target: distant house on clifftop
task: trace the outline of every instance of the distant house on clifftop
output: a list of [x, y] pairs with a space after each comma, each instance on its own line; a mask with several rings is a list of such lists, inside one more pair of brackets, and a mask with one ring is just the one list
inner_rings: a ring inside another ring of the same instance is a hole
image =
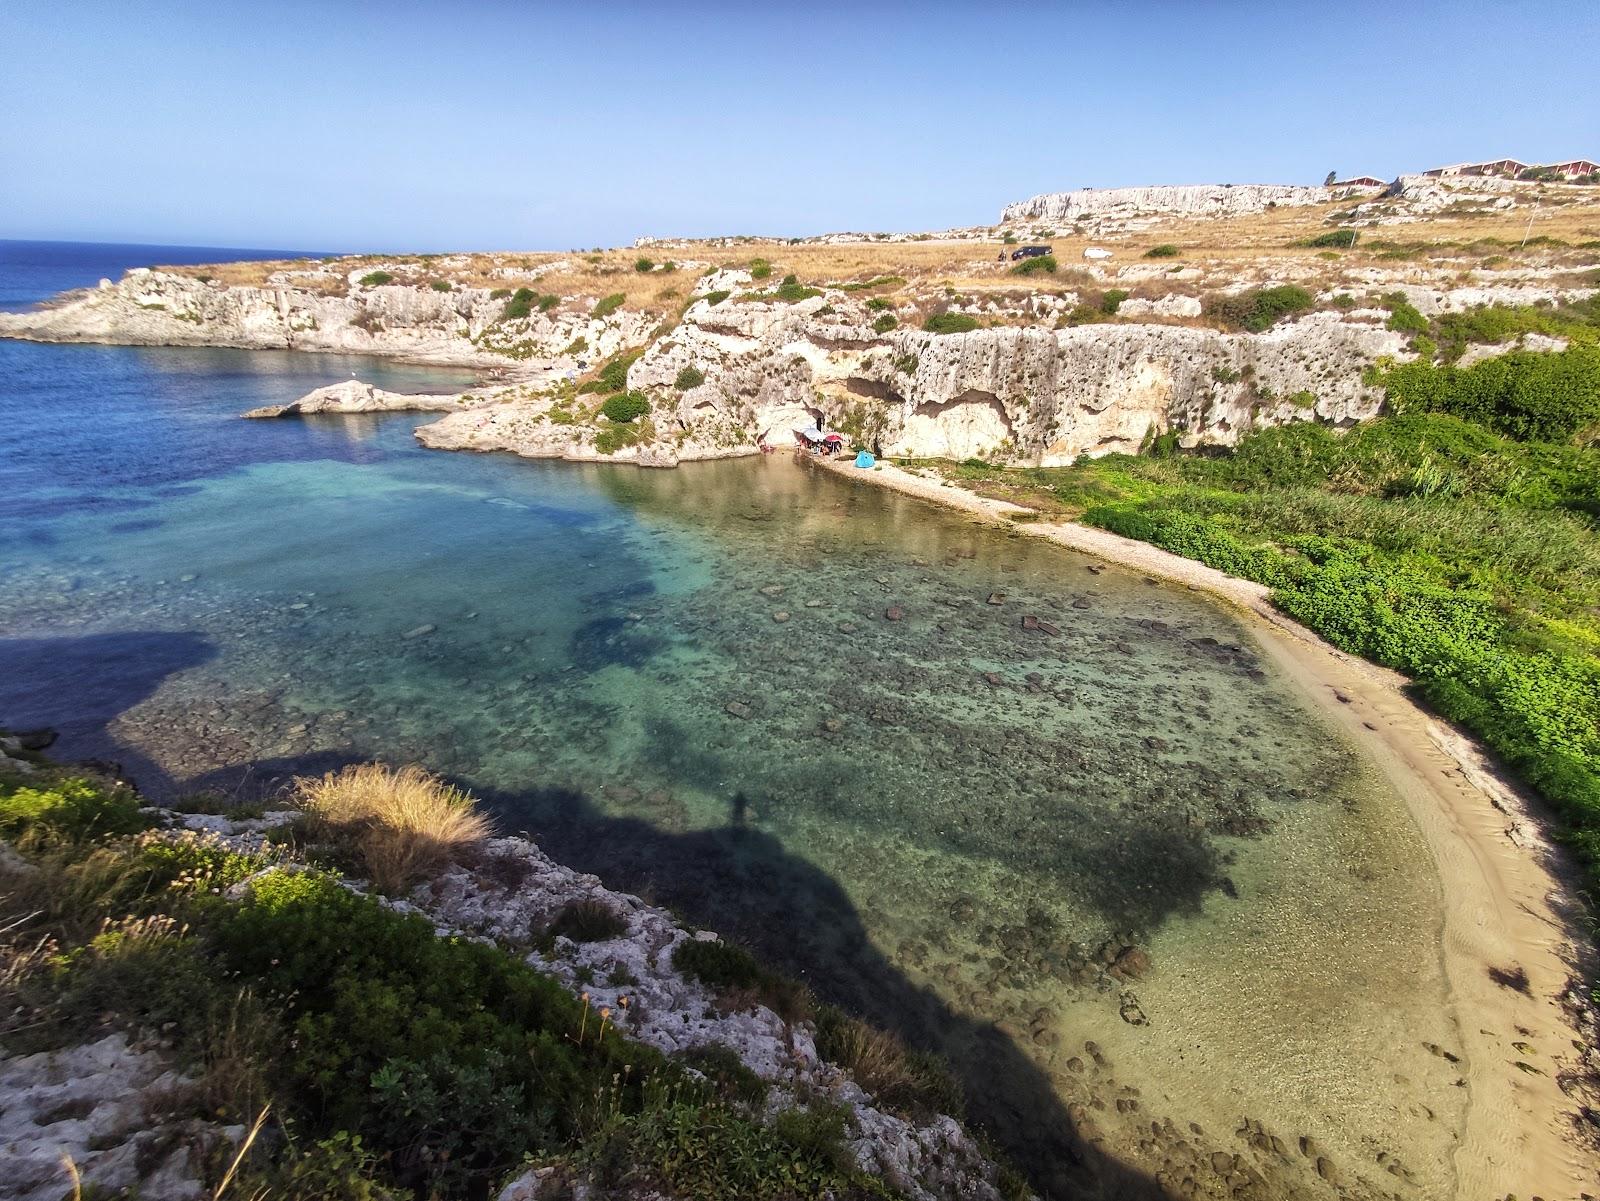
[[1477, 163], [1468, 163], [1456, 164], [1424, 171], [1423, 175], [1428, 177], [1479, 176], [1500, 176], [1513, 178], [1529, 168], [1529, 164], [1507, 158]]
[[1600, 164], [1591, 160], [1579, 159], [1547, 164], [1529, 164], [1508, 158], [1477, 163], [1462, 163], [1427, 170], [1422, 173], [1425, 177], [1494, 176], [1509, 178], [1577, 180], [1600, 175]]
[[1592, 160], [1578, 159], [1557, 163], [1543, 165], [1543, 169], [1548, 170], [1566, 179], [1575, 179], [1596, 176], [1600, 176], [1600, 164]]
[[1334, 188], [1360, 187], [1365, 188], [1380, 188], [1387, 187], [1388, 182], [1369, 175], [1361, 175], [1347, 179], [1334, 181], [1330, 186]]

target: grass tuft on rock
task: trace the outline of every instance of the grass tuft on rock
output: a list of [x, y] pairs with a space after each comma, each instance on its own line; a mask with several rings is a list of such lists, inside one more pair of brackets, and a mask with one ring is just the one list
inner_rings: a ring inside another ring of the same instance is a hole
[[415, 764], [396, 769], [381, 764], [359, 764], [319, 777], [296, 780], [296, 800], [312, 818], [316, 829], [353, 854], [363, 872], [386, 894], [398, 894], [466, 851], [479, 846], [490, 834], [490, 824], [469, 795], [448, 785]]

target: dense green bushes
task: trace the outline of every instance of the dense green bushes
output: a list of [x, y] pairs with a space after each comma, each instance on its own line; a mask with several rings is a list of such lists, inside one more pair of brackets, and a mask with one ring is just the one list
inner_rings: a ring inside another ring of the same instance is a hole
[[1285, 316], [1311, 308], [1315, 300], [1310, 292], [1296, 285], [1284, 285], [1277, 287], [1251, 290], [1239, 293], [1214, 295], [1205, 301], [1204, 310], [1207, 315], [1225, 326], [1255, 332], [1263, 332]]
[[650, 402], [644, 394], [636, 391], [630, 391], [611, 396], [605, 400], [601, 407], [602, 414], [611, 421], [620, 424], [630, 423], [650, 412]]
[[1486, 426], [1518, 440], [1548, 442], [1593, 441], [1600, 432], [1600, 348], [1575, 347], [1559, 354], [1515, 352], [1483, 360], [1467, 368], [1436, 366], [1424, 359], [1397, 367], [1384, 376], [1390, 402], [1396, 412], [1447, 412]]
[[1387, 324], [1388, 329], [1400, 332], [1414, 334], [1423, 334], [1429, 331], [1430, 323], [1412, 303], [1403, 291], [1386, 294], [1382, 301], [1391, 313]]
[[596, 302], [591, 310], [591, 316], [598, 318], [604, 318], [617, 311], [627, 301], [624, 293], [614, 293], [602, 298]]
[[537, 294], [529, 288], [523, 287], [517, 289], [502, 309], [501, 320], [515, 320], [525, 318], [529, 316], [537, 299]]
[[1058, 262], [1053, 255], [1043, 255], [1026, 259], [1011, 268], [1011, 273], [1016, 275], [1055, 274], [1058, 269]]
[[674, 385], [676, 390], [682, 392], [699, 386], [704, 383], [705, 377], [703, 372], [691, 365], [683, 367], [676, 375]]
[[395, 277], [387, 271], [377, 270], [363, 276], [359, 281], [361, 285], [371, 287], [385, 285], [391, 283]]
[[1354, 247], [1358, 238], [1358, 231], [1349, 229], [1325, 232], [1325, 233], [1294, 242], [1295, 247], [1320, 249], [1341, 248], [1347, 249]]
[[594, 379], [588, 381], [579, 388], [579, 393], [620, 392], [627, 389], [627, 374], [632, 365], [641, 355], [643, 351], [632, 351], [617, 354], [603, 365]]
[[787, 304], [792, 304], [796, 301], [809, 301], [814, 296], [821, 296], [822, 288], [808, 288], [792, 275], [786, 275], [778, 287], [773, 289], [773, 296]]
[[878, 334], [886, 333], [897, 327], [899, 321], [893, 313], [884, 313], [874, 320], [872, 328]]
[[1175, 244], [1163, 243], [1152, 247], [1144, 253], [1143, 258], [1165, 258], [1176, 257], [1181, 254], [1181, 248]]
[[930, 315], [923, 323], [922, 327], [924, 331], [936, 334], [950, 334], [970, 332], [980, 327], [976, 318], [968, 314], [952, 312]]
[[24, 835], [33, 840], [53, 843], [137, 832], [150, 824], [140, 813], [138, 799], [127, 789], [108, 790], [81, 778], [71, 777], [36, 785], [0, 779], [0, 838], [16, 842]]

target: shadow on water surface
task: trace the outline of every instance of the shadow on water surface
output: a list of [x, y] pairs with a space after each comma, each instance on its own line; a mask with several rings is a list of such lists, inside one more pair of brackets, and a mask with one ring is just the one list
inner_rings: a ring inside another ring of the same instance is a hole
[[[600, 876], [609, 887], [638, 894], [755, 951], [770, 965], [804, 981], [818, 996], [895, 1033], [914, 1046], [936, 1050], [949, 1059], [968, 1096], [968, 1119], [979, 1124], [1050, 1201], [1097, 1198], [1107, 1201], [1158, 1201], [1169, 1196], [1151, 1177], [1099, 1149], [1081, 1132], [1046, 1073], [995, 1023], [957, 1013], [933, 991], [910, 980], [873, 946], [860, 913], [837, 881], [746, 820], [757, 801], [742, 791], [730, 798], [727, 826], [677, 833], [665, 831], [640, 818], [607, 816], [581, 792], [565, 789], [490, 791], [466, 779], [457, 782], [474, 791], [497, 818], [502, 831], [525, 830], [559, 863]], [[264, 760], [218, 769], [180, 783], [185, 791], [270, 789], [297, 774], [320, 773], [369, 757], [349, 751], [323, 751], [312, 756]]]
[[119, 715], [152, 696], [167, 677], [204, 664], [215, 657], [216, 649], [206, 637], [192, 632], [130, 631], [60, 638], [0, 639], [0, 723], [15, 729], [48, 727], [61, 736], [54, 752], [61, 760], [101, 760], [119, 763], [130, 776], [154, 793], [170, 789], [170, 779], [150, 758], [117, 741], [107, 728]]

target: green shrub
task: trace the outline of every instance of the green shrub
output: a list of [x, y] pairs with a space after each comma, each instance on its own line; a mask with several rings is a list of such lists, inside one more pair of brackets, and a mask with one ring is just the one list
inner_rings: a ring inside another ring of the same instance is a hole
[[744, 949], [722, 941], [690, 939], [679, 944], [673, 955], [673, 965], [678, 970], [712, 987], [755, 988], [762, 982], [764, 971], [754, 956]]
[[772, 296], [780, 301], [791, 303], [822, 295], [822, 290], [801, 285], [794, 276], [790, 275], [785, 277], [778, 288], [773, 291]]
[[624, 293], [613, 293], [599, 300], [595, 303], [591, 311], [591, 316], [598, 318], [607, 317], [619, 309], [627, 301]]
[[648, 398], [642, 393], [634, 391], [618, 393], [606, 399], [601, 407], [601, 413], [611, 421], [618, 424], [627, 424], [649, 413], [651, 408]]
[[1383, 296], [1383, 303], [1390, 311], [1391, 315], [1387, 323], [1387, 329], [1412, 334], [1423, 334], [1428, 332], [1431, 323], [1414, 306], [1404, 292], [1394, 292]]
[[1206, 300], [1205, 309], [1206, 314], [1226, 326], [1261, 333], [1283, 317], [1312, 307], [1315, 299], [1309, 291], [1296, 285], [1283, 285], [1272, 288], [1251, 290], [1236, 294], [1214, 295]]
[[1049, 254], [1026, 259], [1011, 268], [1011, 273], [1016, 275], [1053, 274], [1058, 270], [1058, 263], [1055, 257]]
[[768, 1082], [751, 1070], [730, 1047], [720, 1044], [702, 1044], [682, 1052], [679, 1058], [707, 1078], [720, 1095], [758, 1109], [765, 1102], [769, 1089]]
[[512, 296], [512, 292], [510, 288], [501, 287], [492, 290], [489, 295], [491, 300], [508, 298]]
[[887, 311], [893, 308], [893, 303], [886, 299], [881, 297], [872, 297], [866, 301], [866, 308], [873, 311]]
[[705, 382], [705, 376], [703, 372], [691, 365], [683, 368], [678, 372], [674, 382], [676, 390], [682, 392], [699, 386]]
[[642, 351], [621, 352], [609, 360], [601, 367], [595, 379], [587, 382], [579, 388], [579, 393], [609, 393], [625, 391], [627, 387], [627, 374], [632, 365], [640, 356]]
[[872, 328], [875, 332], [880, 334], [888, 332], [897, 327], [899, 321], [893, 313], [883, 313], [873, 323]]
[[1018, 240], [1016, 234], [1007, 231], [1002, 240], [1004, 245], [1012, 245], [1016, 244]]
[[553, 294], [545, 294], [538, 297], [537, 306], [540, 312], [548, 312], [556, 307], [560, 302], [560, 296]]
[[1327, 232], [1295, 242], [1295, 247], [1322, 249], [1349, 249], [1355, 245], [1358, 237], [1358, 232], [1352, 228]]
[[43, 845], [134, 833], [149, 827], [150, 821], [140, 813], [139, 799], [126, 788], [109, 788], [81, 778], [71, 777], [26, 784], [19, 780], [0, 780], [0, 838], [29, 845]]
[[936, 334], [952, 334], [968, 332], [980, 328], [977, 318], [967, 314], [954, 312], [946, 312], [929, 316], [923, 323], [922, 327], [924, 331]]
[[757, 280], [763, 280], [771, 276], [772, 269], [771, 264], [763, 258], [757, 258], [751, 261], [749, 269], [752, 279]]
[[1179, 256], [1182, 252], [1176, 244], [1164, 243], [1152, 247], [1144, 253], [1143, 258], [1167, 258]]
[[502, 310], [501, 320], [515, 320], [525, 318], [529, 316], [537, 299], [536, 293], [525, 286], [517, 289]]
[[819, 1056], [848, 1070], [859, 1084], [888, 1108], [924, 1121], [936, 1114], [960, 1115], [964, 1105], [961, 1089], [946, 1063], [936, 1055], [909, 1050], [892, 1034], [850, 1017], [833, 1006], [817, 1007], [815, 1042]]
[[859, 1172], [846, 1143], [846, 1113], [842, 1108], [814, 1103], [810, 1110], [780, 1112], [765, 1126], [725, 1106], [666, 1101], [614, 1119], [577, 1159], [602, 1195], [609, 1197], [656, 1195], [687, 1198], [738, 1198], [750, 1201], [796, 1201], [800, 1198], [833, 1197], [855, 1200], [898, 1197], [879, 1179]]
[[611, 455], [639, 443], [642, 439], [641, 426], [631, 423], [609, 425], [598, 430], [595, 435], [595, 448], [598, 453], [605, 455]]
[[453, 286], [449, 281], [437, 279], [430, 281], [430, 288], [435, 291], [442, 292], [449, 292], [453, 290]]
[[709, 307], [715, 307], [727, 299], [732, 293], [726, 290], [716, 290], [706, 294], [704, 298]]
[[1435, 365], [1424, 360], [1398, 366], [1383, 377], [1390, 404], [1396, 412], [1445, 412], [1479, 423], [1515, 439], [1528, 441], [1567, 442], [1577, 438], [1592, 441], [1600, 424], [1600, 349], [1578, 346], [1559, 353], [1515, 352], [1480, 361], [1468, 368]]
[[580, 943], [610, 941], [627, 933], [628, 927], [626, 920], [611, 907], [603, 902], [595, 900], [576, 900], [565, 905], [549, 926], [549, 934], [563, 936]]
[[904, 277], [896, 275], [887, 276], [879, 276], [863, 281], [850, 282], [838, 285], [839, 289], [846, 292], [851, 292], [874, 289], [881, 287], [903, 287], [907, 282]]
[[572, 1101], [605, 1088], [622, 1110], [638, 1108], [645, 1078], [667, 1066], [656, 1053], [598, 1029], [598, 1019], [560, 985], [493, 947], [439, 936], [422, 917], [396, 914], [316, 873], [278, 873], [256, 879], [246, 903], [216, 907], [207, 923], [207, 941], [223, 970], [247, 979], [284, 1004], [293, 1050], [286, 1046], [274, 1065], [279, 1089], [298, 1099], [296, 1109], [322, 1131], [350, 1130], [388, 1161], [399, 1183], [409, 1188], [458, 1194], [497, 1179], [529, 1153], [559, 1149], [581, 1134], [581, 1110]]
[[811, 1015], [812, 1003], [804, 988], [792, 980], [765, 968], [747, 951], [726, 942], [691, 939], [682, 943], [674, 950], [673, 964], [676, 969], [719, 991], [735, 993], [748, 993], [786, 1020], [801, 1020]]
[[1126, 290], [1118, 289], [1109, 289], [1102, 295], [1098, 307], [1102, 313], [1109, 316], [1117, 313], [1122, 302], [1127, 299], [1129, 294]]
[[359, 281], [361, 285], [371, 287], [385, 285], [391, 283], [395, 277], [389, 272], [377, 270], [362, 277]]
[[635, 261], [634, 266], [635, 271], [639, 273], [649, 273], [654, 269], [655, 263], [647, 257], [640, 257]]

